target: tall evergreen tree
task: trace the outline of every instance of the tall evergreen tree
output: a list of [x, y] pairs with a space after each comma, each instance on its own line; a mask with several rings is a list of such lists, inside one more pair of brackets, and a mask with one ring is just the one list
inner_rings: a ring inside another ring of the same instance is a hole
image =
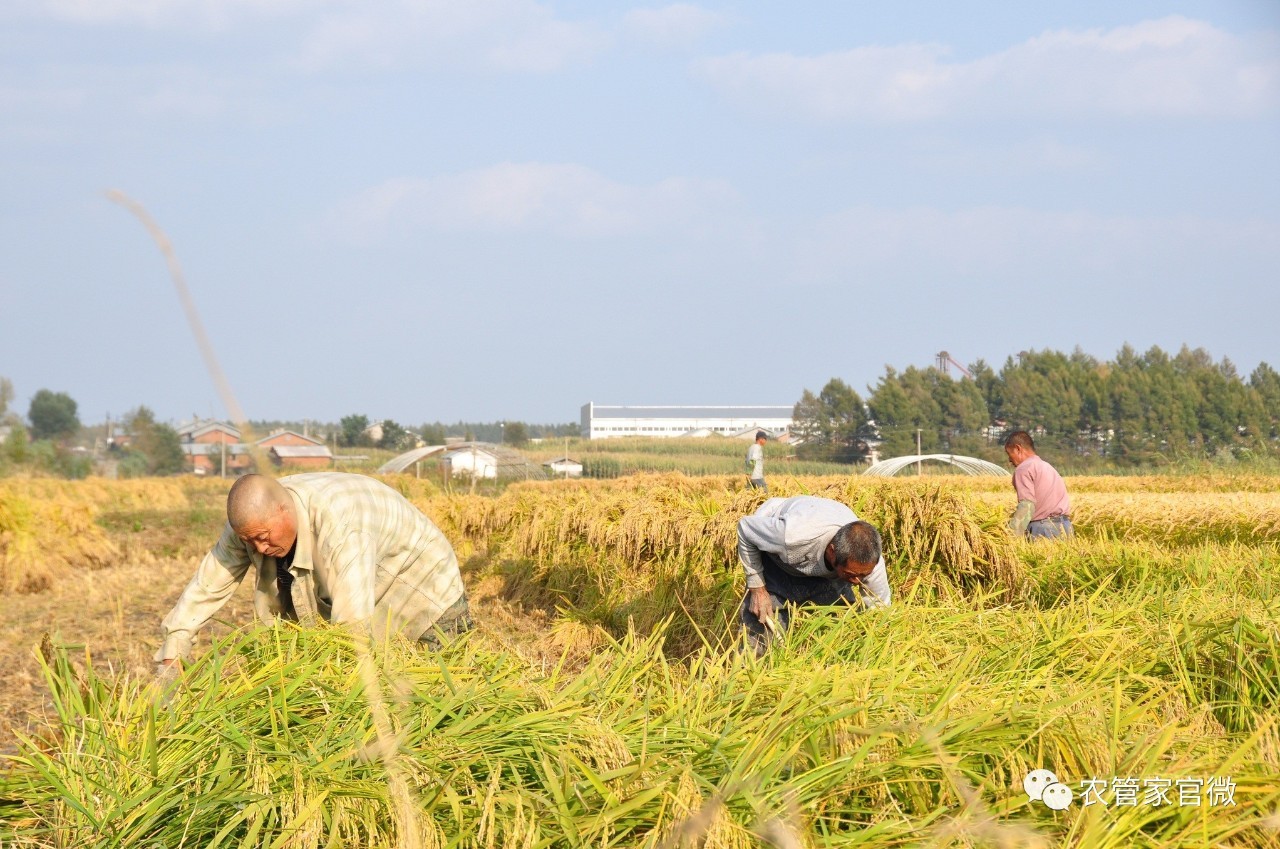
[[[881, 438], [884, 456], [914, 454], [918, 430], [923, 450], [973, 454], [996, 453], [1000, 429], [1026, 429], [1036, 434], [1037, 446], [1080, 459], [1104, 455], [1123, 465], [1152, 463], [1160, 458], [1209, 457], [1223, 453], [1276, 451], [1280, 432], [1280, 374], [1264, 363], [1244, 382], [1228, 358], [1216, 362], [1206, 350], [1184, 346], [1174, 357], [1155, 345], [1140, 355], [1127, 344], [1107, 363], [1076, 349], [1068, 355], [1052, 350], [1022, 352], [1007, 359], [998, 373], [980, 359], [969, 368], [973, 379], [955, 379], [935, 368], [887, 368], [866, 401]], [[820, 397], [806, 392], [796, 411], [816, 411], [806, 417], [821, 433], [820, 417], [825, 407]]]
[[865, 441], [867, 422], [866, 407], [858, 393], [841, 380], [833, 377], [816, 397], [806, 388], [793, 410], [794, 431], [803, 440], [796, 452], [801, 456], [843, 462], [858, 462], [864, 458], [867, 450]]
[[1263, 361], [1250, 375], [1249, 385], [1262, 407], [1262, 415], [1266, 430], [1265, 436], [1270, 439], [1280, 438], [1280, 373]]

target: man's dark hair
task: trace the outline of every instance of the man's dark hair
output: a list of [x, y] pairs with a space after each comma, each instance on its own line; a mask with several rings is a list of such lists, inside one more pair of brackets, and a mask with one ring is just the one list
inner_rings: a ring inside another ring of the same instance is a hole
[[848, 524], [840, 528], [832, 539], [834, 560], [834, 565], [841, 565], [852, 561], [859, 564], [877, 564], [882, 556], [882, 547], [880, 534], [874, 526], [867, 522], [859, 520]]
[[758, 430], [755, 436], [756, 440], [763, 439], [768, 439], [767, 434], [762, 430]]
[[1017, 446], [1035, 452], [1035, 447], [1032, 438], [1026, 431], [1019, 430], [1012, 433], [1007, 437], [1003, 443], [1005, 447], [1012, 447]]

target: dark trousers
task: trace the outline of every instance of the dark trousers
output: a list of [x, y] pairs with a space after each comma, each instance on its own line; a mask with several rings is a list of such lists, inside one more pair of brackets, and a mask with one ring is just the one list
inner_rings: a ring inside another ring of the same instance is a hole
[[439, 649], [442, 645], [442, 638], [452, 637], [470, 630], [474, 624], [469, 612], [469, 605], [465, 593], [459, 599], [442, 613], [430, 630], [419, 637], [417, 641], [433, 649]]
[[764, 478], [749, 478], [749, 484], [752, 489], [762, 489], [767, 496], [769, 492], [767, 484]]
[[[853, 584], [838, 578], [818, 578], [794, 575], [785, 571], [767, 553], [763, 558], [764, 565], [763, 574], [765, 585], [774, 605], [773, 621], [779, 635], [788, 629], [794, 608], [803, 605], [857, 605], [861, 603], [857, 588]], [[767, 649], [771, 636], [767, 628], [749, 608], [750, 589], [740, 608], [740, 618], [746, 642], [758, 656]]]

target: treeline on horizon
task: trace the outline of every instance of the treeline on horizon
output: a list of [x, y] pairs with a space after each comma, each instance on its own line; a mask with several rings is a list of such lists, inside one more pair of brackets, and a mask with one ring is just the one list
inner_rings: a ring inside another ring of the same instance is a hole
[[[1099, 360], [1077, 348], [1069, 354], [1047, 349], [1010, 355], [998, 372], [981, 359], [968, 366], [969, 377], [915, 365], [899, 371], [890, 366], [865, 398], [840, 379], [833, 378], [816, 394], [806, 388], [794, 408], [793, 432], [801, 441], [795, 452], [799, 459], [844, 463], [864, 463], [873, 452], [884, 458], [915, 454], [918, 438], [922, 452], [963, 454], [1004, 462], [1001, 439], [1014, 429], [1031, 432], [1041, 453], [1068, 470], [1163, 467], [1181, 463], [1275, 465], [1280, 459], [1280, 373], [1263, 361], [1245, 378], [1228, 358], [1216, 361], [1205, 349], [1185, 346], [1172, 355], [1155, 346], [1140, 354], [1127, 344], [1110, 360]], [[89, 446], [106, 426], [82, 427], [75, 402], [67, 393], [42, 389], [33, 396], [25, 421], [11, 405], [15, 395], [10, 381], [0, 376], [0, 476], [29, 472], [81, 478], [95, 469]], [[373, 420], [355, 413], [334, 424], [315, 421], [251, 421], [258, 436], [282, 427], [308, 433], [344, 448], [375, 447], [399, 451], [419, 443], [439, 444], [452, 437], [521, 446], [535, 439], [578, 438], [579, 423], [533, 424], [517, 421], [430, 423], [411, 428], [383, 419], [381, 437], [375, 442], [366, 430]], [[173, 474], [184, 468], [178, 433], [142, 405], [126, 415], [120, 423], [134, 438], [130, 447], [112, 453], [121, 476]]]
[[1015, 429], [1031, 432], [1040, 450], [1071, 466], [1142, 466], [1185, 460], [1243, 461], [1276, 455], [1280, 446], [1280, 374], [1264, 361], [1245, 379], [1228, 358], [1217, 361], [1204, 349], [1185, 346], [1174, 356], [1155, 346], [1141, 354], [1126, 344], [1112, 360], [1100, 360], [1078, 349], [1068, 354], [1053, 350], [1029, 351], [1008, 358], [998, 372], [981, 359], [967, 367], [972, 377], [953, 376], [936, 368], [910, 366], [900, 372], [890, 366], [864, 400], [841, 380], [833, 379], [816, 396], [807, 389], [795, 407], [796, 433], [808, 440], [799, 450], [801, 456], [852, 461], [861, 460], [877, 441], [880, 457], [915, 454], [918, 436], [923, 453], [956, 453], [1002, 460], [1001, 438]]
[[[505, 420], [490, 422], [471, 422], [459, 421], [449, 424], [434, 422], [414, 427], [403, 425], [390, 419], [374, 420], [363, 414], [344, 416], [337, 424], [310, 422], [308, 426], [316, 437], [332, 440], [340, 447], [375, 447], [390, 450], [402, 450], [414, 447], [419, 440], [428, 445], [444, 443], [447, 436], [483, 442], [500, 443], [522, 446], [534, 439], [577, 437], [581, 431], [579, 423], [547, 424], [533, 424], [515, 420]], [[251, 426], [264, 433], [280, 428], [299, 430], [298, 423], [283, 421], [251, 421]], [[380, 425], [381, 435], [376, 441], [369, 431], [370, 425]]]

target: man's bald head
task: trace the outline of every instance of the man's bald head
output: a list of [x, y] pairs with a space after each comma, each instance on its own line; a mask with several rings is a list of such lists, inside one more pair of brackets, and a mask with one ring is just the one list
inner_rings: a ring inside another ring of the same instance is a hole
[[252, 525], [260, 525], [275, 516], [283, 508], [287, 510], [291, 507], [288, 492], [274, 479], [259, 474], [251, 474], [240, 477], [233, 485], [228, 494], [227, 507], [228, 520], [232, 528], [238, 532]]

